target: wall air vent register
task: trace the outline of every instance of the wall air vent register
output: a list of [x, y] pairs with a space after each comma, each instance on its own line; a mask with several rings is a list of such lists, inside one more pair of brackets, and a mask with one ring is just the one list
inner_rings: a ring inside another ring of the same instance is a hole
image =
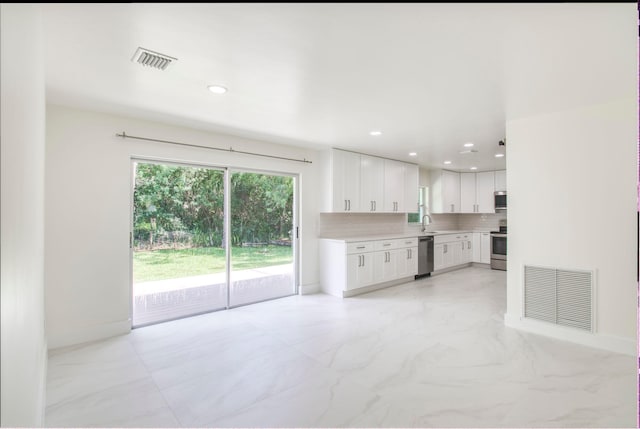
[[540, 267], [524, 265], [524, 317], [592, 332], [594, 328], [593, 293], [593, 272]]
[[131, 60], [144, 66], [153, 68], [161, 70], [166, 70], [166, 68], [178, 59], [167, 55], [156, 52], [140, 47], [139, 46]]

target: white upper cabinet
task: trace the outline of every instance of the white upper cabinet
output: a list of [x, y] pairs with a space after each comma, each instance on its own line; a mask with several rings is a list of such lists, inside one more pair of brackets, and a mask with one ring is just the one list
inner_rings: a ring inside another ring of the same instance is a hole
[[476, 213], [476, 173], [460, 173], [460, 213]]
[[324, 182], [326, 186], [322, 201], [322, 211], [335, 213], [344, 212], [375, 213], [399, 213], [416, 212], [418, 208], [418, 165], [336, 149], [332, 149], [322, 152]]
[[476, 213], [495, 213], [494, 202], [494, 174], [494, 171], [476, 173]]
[[418, 205], [419, 173], [419, 166], [412, 164], [404, 164], [404, 209], [400, 210], [401, 212], [414, 213], [419, 211]]
[[443, 170], [437, 170], [432, 172], [431, 179], [432, 190], [431, 211], [434, 213], [495, 213], [494, 204], [494, 182], [495, 180], [493, 171], [477, 173], [456, 173]]
[[384, 206], [383, 210], [386, 212], [403, 212], [405, 207], [404, 203], [405, 191], [405, 164], [394, 160], [384, 159]]
[[361, 162], [359, 154], [351, 152], [336, 150], [332, 150], [330, 164], [331, 162], [331, 170], [330, 175], [332, 186], [332, 206], [330, 211], [335, 212], [360, 212], [360, 172]]
[[384, 159], [365, 155], [360, 155], [360, 186], [361, 190], [360, 199], [360, 211], [365, 212], [383, 212], [384, 176]]
[[431, 213], [460, 213], [460, 173], [443, 170], [434, 170], [431, 174], [431, 205], [430, 209]]
[[507, 185], [506, 170], [502, 170], [498, 171], [495, 171], [495, 191], [507, 191]]

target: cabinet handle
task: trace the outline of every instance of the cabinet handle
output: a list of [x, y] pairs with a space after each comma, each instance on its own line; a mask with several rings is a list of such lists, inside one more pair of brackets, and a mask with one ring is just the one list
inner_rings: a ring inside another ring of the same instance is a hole
[[454, 204], [451, 204], [451, 212], [454, 212]]
[[350, 203], [350, 199], [346, 201], [348, 201], [348, 211], [351, 211]]
[[364, 246], [358, 246], [355, 248], [359, 249], [363, 249], [366, 247]]
[[376, 211], [377, 207], [377, 205], [376, 201], [373, 201], [373, 207], [374, 209], [372, 210]]
[[344, 211], [347, 211], [347, 201], [345, 198], [344, 203]]
[[471, 249], [471, 241], [468, 241], [468, 249]]
[[391, 243], [386, 243], [382, 245], [385, 247], [387, 247], [391, 245]]
[[444, 253], [447, 253], [448, 251], [448, 247], [446, 243], [444, 246]]
[[362, 265], [364, 268], [365, 264], [365, 257], [366, 256], [362, 255]]

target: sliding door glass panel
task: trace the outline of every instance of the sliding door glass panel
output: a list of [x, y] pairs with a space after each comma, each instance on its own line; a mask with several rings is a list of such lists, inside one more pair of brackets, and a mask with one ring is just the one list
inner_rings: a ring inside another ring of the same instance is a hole
[[230, 307], [291, 295], [295, 293], [294, 256], [294, 181], [293, 177], [243, 172], [233, 172], [230, 179], [231, 231]]
[[220, 309], [227, 307], [226, 258], [224, 244], [224, 171], [206, 168], [135, 162], [134, 167], [135, 182], [133, 204], [133, 326], [140, 326]]

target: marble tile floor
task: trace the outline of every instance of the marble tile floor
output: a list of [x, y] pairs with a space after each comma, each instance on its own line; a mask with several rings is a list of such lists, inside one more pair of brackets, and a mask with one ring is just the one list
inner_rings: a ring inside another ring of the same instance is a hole
[[46, 426], [51, 427], [547, 427], [637, 427], [636, 359], [510, 329], [503, 325], [506, 297], [505, 272], [472, 267], [342, 300], [323, 294], [291, 297], [137, 329], [124, 336], [50, 352], [47, 389]]

